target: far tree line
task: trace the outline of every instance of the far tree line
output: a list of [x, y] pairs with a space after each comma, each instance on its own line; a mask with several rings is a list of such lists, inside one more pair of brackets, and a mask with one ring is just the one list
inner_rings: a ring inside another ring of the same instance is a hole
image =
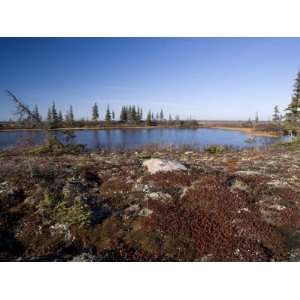
[[144, 117], [143, 109], [137, 105], [122, 106], [119, 116], [116, 116], [115, 111], [110, 109], [109, 104], [103, 114], [103, 118], [100, 118], [100, 112], [98, 104], [95, 102], [91, 108], [91, 115], [90, 119], [76, 119], [72, 104], [64, 114], [61, 110], [57, 109], [55, 101], [48, 109], [48, 110], [45, 120], [40, 113], [37, 105], [31, 110], [27, 105], [27, 109], [31, 111], [31, 114], [25, 117], [19, 118], [16, 123], [24, 127], [35, 127], [37, 123], [33, 120], [38, 120], [43, 123], [47, 123], [48, 127], [53, 129], [56, 128], [72, 127], [76, 126], [80, 127], [85, 126], [89, 126], [106, 125], [115, 123], [134, 124], [145, 123], [148, 125], [156, 125], [163, 122], [174, 123], [184, 122], [177, 116], [174, 119], [170, 113], [166, 119], [163, 109], [156, 113], [150, 110], [147, 113]]

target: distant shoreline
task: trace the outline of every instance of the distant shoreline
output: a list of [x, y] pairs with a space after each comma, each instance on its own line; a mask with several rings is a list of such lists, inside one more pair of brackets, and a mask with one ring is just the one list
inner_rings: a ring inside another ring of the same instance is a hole
[[207, 128], [227, 130], [235, 131], [239, 131], [253, 136], [268, 137], [278, 137], [282, 135], [282, 134], [279, 133], [274, 131], [267, 132], [269, 131], [257, 131], [253, 128], [237, 127], [228, 127], [215, 126], [211, 127], [207, 127]]
[[[252, 136], [265, 137], [278, 137], [282, 135], [278, 132], [268, 131], [257, 131], [253, 128], [245, 127], [215, 126], [211, 126], [188, 127], [164, 126], [120, 126], [98, 127], [91, 127], [89, 128], [85, 127], [63, 128], [49, 129], [52, 131], [64, 130], [68, 131], [90, 130], [109, 130], [116, 129], [120, 130], [125, 129], [165, 129], [163, 128], [170, 129], [202, 129], [200, 128], [207, 129], [218, 129], [242, 132]], [[0, 129], [0, 132], [7, 132], [28, 131], [41, 131], [41, 129], [23, 129]]]

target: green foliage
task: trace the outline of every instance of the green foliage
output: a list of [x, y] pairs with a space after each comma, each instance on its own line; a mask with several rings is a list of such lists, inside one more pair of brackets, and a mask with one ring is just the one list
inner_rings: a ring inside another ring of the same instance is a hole
[[285, 129], [289, 132], [295, 133], [299, 132], [300, 128], [300, 72], [298, 72], [297, 77], [295, 81], [292, 99], [289, 105], [286, 110], [285, 120], [284, 121], [284, 125]]
[[63, 200], [55, 198], [46, 192], [43, 199], [39, 203], [37, 207], [39, 214], [43, 216], [48, 218], [48, 219], [58, 223], [63, 224], [69, 227], [72, 226], [76, 226], [80, 228], [90, 225], [92, 213], [88, 206], [84, 204], [79, 201]]
[[205, 151], [211, 154], [219, 154], [224, 152], [224, 148], [221, 146], [210, 146], [206, 148]]
[[106, 122], [111, 122], [111, 113], [108, 105], [106, 112], [105, 119]]
[[94, 121], [98, 121], [99, 117], [99, 113], [98, 106], [96, 103], [93, 105], [92, 112], [92, 120]]
[[34, 155], [49, 154], [59, 155], [64, 154], [76, 154], [84, 152], [85, 148], [85, 145], [81, 144], [62, 144], [57, 141], [58, 140], [52, 139], [47, 143], [47, 144], [39, 146], [33, 147], [33, 148], [29, 150], [28, 154]]
[[54, 212], [54, 217], [57, 222], [68, 226], [76, 226], [80, 228], [84, 227], [90, 224], [91, 220], [91, 211], [88, 207], [88, 206], [83, 204], [78, 201], [74, 201], [74, 202], [70, 204], [70, 203], [66, 201], [62, 201], [55, 207]]
[[146, 118], [147, 125], [151, 125], [152, 119], [152, 114], [150, 110], [149, 111], [147, 115], [147, 120]]
[[121, 109], [120, 117], [120, 121], [125, 122], [138, 122], [142, 121], [143, 117], [143, 112], [141, 108], [137, 106], [137, 108], [134, 104], [133, 106], [123, 106]]
[[278, 106], [277, 104], [274, 108], [274, 112], [272, 116], [272, 121], [277, 124], [278, 122], [279, 124], [281, 120], [280, 113], [278, 107]]

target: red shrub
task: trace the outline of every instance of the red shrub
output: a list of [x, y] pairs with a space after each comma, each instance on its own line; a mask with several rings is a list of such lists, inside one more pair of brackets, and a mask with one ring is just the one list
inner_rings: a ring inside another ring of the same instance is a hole
[[145, 224], [150, 228], [161, 231], [166, 236], [172, 236], [180, 242], [180, 237], [188, 238], [191, 242], [190, 247], [195, 247], [197, 255], [194, 259], [200, 259], [207, 255], [211, 255], [213, 261], [232, 261], [236, 260], [251, 261], [278, 259], [282, 259], [284, 252], [281, 236], [274, 229], [271, 225], [267, 224], [261, 220], [259, 212], [251, 205], [252, 201], [245, 193], [232, 193], [226, 186], [226, 182], [223, 178], [216, 176], [203, 177], [200, 182], [188, 190], [185, 196], [179, 201], [169, 204], [165, 204], [157, 202], [149, 203], [149, 207], [155, 211]]

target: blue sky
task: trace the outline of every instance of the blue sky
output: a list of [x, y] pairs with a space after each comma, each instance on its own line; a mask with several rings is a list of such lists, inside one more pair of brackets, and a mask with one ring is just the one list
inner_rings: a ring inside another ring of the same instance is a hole
[[118, 113], [122, 105], [137, 104], [146, 111], [151, 108], [155, 112], [162, 108], [166, 113], [177, 114], [182, 118], [191, 116], [198, 119], [238, 120], [253, 118], [258, 111], [260, 119], [270, 119], [275, 105], [282, 109], [286, 107], [290, 100], [294, 78], [300, 67], [300, 38], [294, 38], [83, 38], [0, 38], [0, 119], [5, 120], [12, 116], [14, 108], [5, 94], [5, 89], [9, 89], [30, 106], [37, 104], [43, 116], [54, 100], [57, 107], [65, 112], [71, 103], [74, 107], [75, 117], [90, 117], [93, 103], [98, 102], [102, 118], [107, 104]]

